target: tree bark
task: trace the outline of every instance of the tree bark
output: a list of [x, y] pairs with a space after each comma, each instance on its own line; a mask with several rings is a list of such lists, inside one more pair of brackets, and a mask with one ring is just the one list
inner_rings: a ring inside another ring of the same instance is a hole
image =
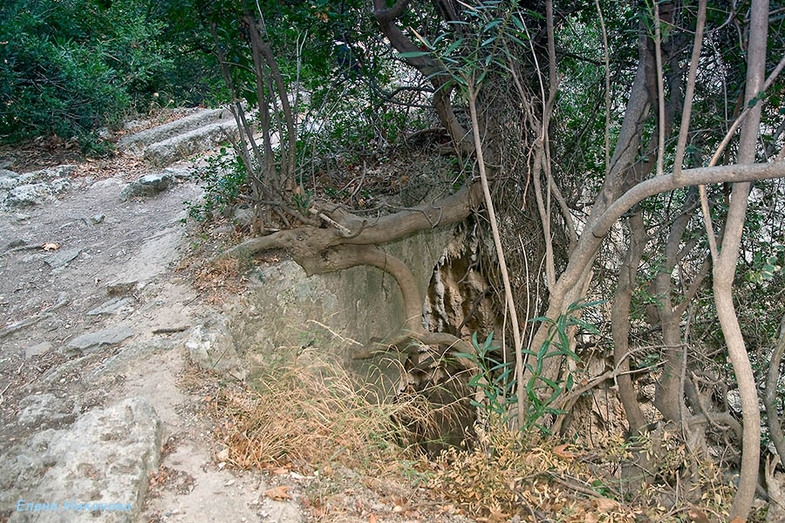
[[785, 467], [785, 437], [778, 413], [777, 396], [777, 387], [780, 375], [779, 369], [785, 349], [785, 317], [783, 317], [780, 326], [779, 338], [771, 357], [767, 376], [765, 393], [763, 399], [767, 415], [767, 424], [769, 428], [771, 439], [775, 446], [781, 464]]
[[[751, 183], [734, 183], [720, 251], [714, 261], [714, 294], [718, 317], [737, 380], [742, 405], [743, 425], [742, 458], [739, 486], [731, 510], [731, 517], [746, 519], [753, 503], [757, 481], [760, 453], [760, 414], [755, 380], [733, 302], [732, 289]], [[749, 42], [745, 96], [745, 106], [755, 99], [763, 85], [765, 72], [769, 6], [768, 0], [753, 0], [751, 10], [749, 26]], [[757, 141], [759, 135], [761, 104], [756, 102], [742, 128], [737, 160], [739, 164], [750, 164], [755, 161]]]
[[[429, 79], [435, 91], [434, 96], [434, 107], [442, 123], [458, 149], [468, 153], [474, 153], [474, 142], [470, 133], [461, 125], [456, 116], [451, 101], [452, 88], [449, 73], [441, 64], [431, 56], [424, 55], [406, 58], [407, 63], [416, 69], [425, 77]], [[396, 20], [404, 12], [410, 0], [398, 0], [393, 7], [387, 8], [385, 0], [373, 0], [374, 16], [391, 45], [400, 53], [409, 53], [421, 51], [396, 24]]]
[[635, 437], [647, 423], [640, 408], [630, 374], [629, 355], [629, 344], [630, 324], [629, 317], [630, 305], [638, 268], [641, 261], [646, 241], [646, 235], [641, 214], [637, 211], [628, 220], [630, 232], [630, 243], [619, 273], [618, 285], [613, 302], [611, 317], [615, 367], [619, 370], [620, 375], [616, 378], [619, 390], [619, 395], [627, 417], [630, 435]]
[[680, 425], [685, 416], [684, 389], [684, 377], [686, 370], [685, 348], [681, 338], [681, 317], [684, 311], [684, 307], [674, 307], [672, 297], [672, 272], [682, 257], [688, 253], [680, 248], [683, 237], [693, 213], [695, 206], [697, 191], [690, 190], [680, 213], [674, 221], [670, 229], [664, 249], [664, 263], [654, 280], [654, 289], [658, 300], [657, 308], [663, 339], [664, 350], [662, 374], [658, 382], [654, 404], [666, 419]]

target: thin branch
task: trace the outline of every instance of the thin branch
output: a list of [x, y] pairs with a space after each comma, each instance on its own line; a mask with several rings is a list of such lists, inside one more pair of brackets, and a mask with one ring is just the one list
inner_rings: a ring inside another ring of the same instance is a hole
[[660, 18], [659, 1], [654, 1], [655, 53], [658, 111], [658, 148], [656, 168], [656, 175], [660, 176], [664, 174], [665, 134], [665, 101], [663, 71], [662, 54], [662, 49], [661, 22]]
[[611, 96], [610, 62], [607, 32], [599, 0], [595, 0], [596, 7], [600, 23], [603, 42], [603, 52], [605, 72], [605, 164], [605, 175], [609, 175], [610, 165], [610, 126]]
[[468, 81], [469, 94], [469, 106], [472, 125], [472, 131], [483, 193], [491, 227], [493, 239], [499, 262], [499, 266], [505, 291], [505, 302], [508, 307], [511, 319], [516, 357], [516, 375], [518, 379], [517, 396], [517, 420], [519, 428], [524, 422], [525, 409], [526, 403], [525, 390], [523, 386], [523, 369], [522, 342], [519, 323], [511, 285], [501, 241], [496, 215], [490, 190], [485, 166], [476, 105], [476, 92], [472, 81]]
[[699, 0], [699, 4], [693, 48], [685, 95], [684, 105], [673, 169], [674, 174], [677, 178], [681, 175], [689, 128], [696, 81], [697, 70], [701, 55], [703, 35], [706, 18], [706, 8], [707, 0]]

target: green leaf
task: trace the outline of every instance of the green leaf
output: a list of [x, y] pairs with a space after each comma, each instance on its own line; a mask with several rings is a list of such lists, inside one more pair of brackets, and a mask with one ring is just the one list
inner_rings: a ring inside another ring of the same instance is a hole
[[496, 20], [492, 20], [486, 24], [485, 25], [482, 30], [482, 32], [487, 32], [501, 24], [502, 20], [500, 19], [494, 19]]
[[572, 324], [580, 327], [584, 330], [592, 334], [599, 335], [600, 333], [598, 329], [593, 325], [579, 318], [572, 318]]
[[484, 342], [485, 347], [491, 348], [492, 343], [493, 339], [494, 332], [492, 330], [486, 338], [485, 343]]
[[444, 50], [443, 55], [449, 55], [455, 51], [457, 49], [463, 44], [463, 39], [459, 39], [451, 44]]
[[407, 58], [417, 58], [425, 56], [429, 56], [431, 54], [430, 52], [422, 51], [408, 51], [410, 52], [406, 52], [398, 53], [398, 57], [406, 59]]

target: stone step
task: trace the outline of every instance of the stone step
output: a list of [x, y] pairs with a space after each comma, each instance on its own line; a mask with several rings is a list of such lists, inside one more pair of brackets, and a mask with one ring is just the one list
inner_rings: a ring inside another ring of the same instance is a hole
[[222, 122], [230, 122], [234, 124], [233, 114], [226, 108], [203, 110], [183, 118], [124, 137], [118, 141], [118, 149], [126, 155], [139, 158], [145, 156], [145, 150], [149, 145], [167, 140], [202, 127]]
[[153, 165], [159, 167], [164, 167], [182, 159], [197, 153], [203, 152], [222, 143], [227, 142], [229, 136], [237, 139], [238, 133], [236, 122], [232, 119], [228, 121], [223, 120], [150, 144], [144, 150], [143, 158]]

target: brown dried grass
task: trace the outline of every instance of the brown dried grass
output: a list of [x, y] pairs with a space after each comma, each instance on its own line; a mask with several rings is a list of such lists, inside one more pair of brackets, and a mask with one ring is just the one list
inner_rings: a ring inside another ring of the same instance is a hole
[[379, 402], [370, 391], [362, 387], [340, 366], [321, 357], [315, 349], [309, 349], [307, 354], [301, 354], [292, 361], [273, 365], [256, 379], [256, 390], [234, 386], [224, 387], [213, 400], [214, 413], [220, 421], [216, 430], [217, 439], [229, 449], [229, 462], [240, 468], [271, 468], [287, 466], [309, 473], [336, 460], [349, 467], [364, 471], [377, 470], [404, 457], [408, 451], [394, 443], [406, 439], [403, 429], [393, 421], [396, 414], [410, 406]]

